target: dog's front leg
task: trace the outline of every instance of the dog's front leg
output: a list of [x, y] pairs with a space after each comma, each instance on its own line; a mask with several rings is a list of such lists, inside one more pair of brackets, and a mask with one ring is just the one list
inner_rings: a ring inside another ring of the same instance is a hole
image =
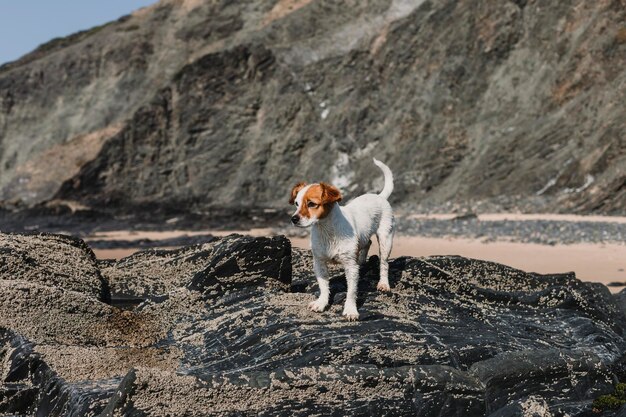
[[357, 309], [356, 302], [358, 286], [359, 272], [359, 267], [355, 260], [351, 260], [344, 262], [345, 273], [347, 282], [347, 290], [346, 301], [344, 307], [343, 314], [348, 320], [353, 321], [358, 320], [359, 316]]
[[329, 277], [328, 270], [326, 262], [316, 257], [315, 256], [313, 260], [314, 266], [314, 270], [318, 283], [320, 293], [318, 299], [314, 301], [309, 304], [309, 309], [316, 312], [321, 312], [325, 309], [328, 304], [329, 300]]

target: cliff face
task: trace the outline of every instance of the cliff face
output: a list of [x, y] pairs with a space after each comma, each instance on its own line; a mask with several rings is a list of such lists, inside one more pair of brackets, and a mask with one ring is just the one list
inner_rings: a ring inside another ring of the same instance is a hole
[[407, 204], [509, 199], [538, 202], [546, 210], [621, 213], [626, 212], [626, 50], [625, 1], [565, 1], [548, 5], [533, 1], [488, 2], [403, 0], [336, 2], [300, 0], [242, 2], [164, 1], [111, 24], [47, 44], [16, 62], [0, 67], [0, 200], [30, 205], [55, 198], [113, 207], [130, 207], [146, 203], [199, 209], [220, 206], [283, 207], [287, 190], [297, 180], [324, 180], [337, 184], [349, 197], [381, 186], [383, 179], [370, 160], [373, 155], [391, 165], [396, 177], [395, 202]]

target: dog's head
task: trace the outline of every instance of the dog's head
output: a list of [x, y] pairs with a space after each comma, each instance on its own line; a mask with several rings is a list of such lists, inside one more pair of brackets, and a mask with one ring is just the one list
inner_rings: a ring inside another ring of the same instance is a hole
[[292, 188], [289, 203], [296, 205], [296, 210], [291, 219], [292, 223], [299, 227], [307, 227], [326, 217], [330, 212], [334, 204], [342, 199], [340, 191], [334, 186], [324, 183], [307, 185], [304, 183], [299, 183]]

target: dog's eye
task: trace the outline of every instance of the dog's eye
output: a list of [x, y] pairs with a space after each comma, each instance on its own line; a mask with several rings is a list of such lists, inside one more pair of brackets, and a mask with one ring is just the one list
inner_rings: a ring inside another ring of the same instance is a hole
[[311, 201], [307, 203], [307, 207], [312, 208], [314, 208], [318, 206], [319, 205]]

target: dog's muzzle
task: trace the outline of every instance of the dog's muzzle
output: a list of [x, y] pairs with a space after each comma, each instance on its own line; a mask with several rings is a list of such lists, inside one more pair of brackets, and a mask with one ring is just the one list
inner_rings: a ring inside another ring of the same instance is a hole
[[295, 215], [291, 217], [291, 222], [295, 225], [297, 225], [300, 219], [301, 218], [297, 215]]

